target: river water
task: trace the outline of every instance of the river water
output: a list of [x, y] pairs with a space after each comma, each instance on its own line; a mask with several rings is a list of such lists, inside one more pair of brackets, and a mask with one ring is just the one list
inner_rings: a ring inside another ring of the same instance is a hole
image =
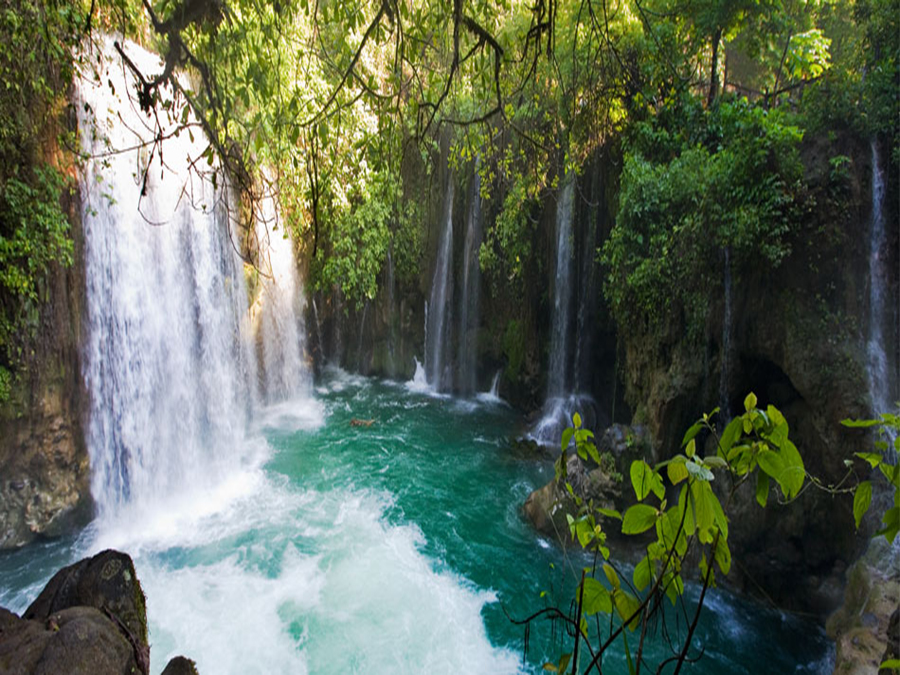
[[[550, 461], [517, 453], [508, 439], [524, 430], [522, 418], [495, 398], [463, 400], [434, 395], [403, 384], [367, 379], [332, 370], [318, 383], [313, 396], [291, 400], [257, 412], [244, 461], [220, 482], [146, 511], [130, 511], [96, 521], [77, 537], [33, 545], [0, 557], [0, 605], [22, 612], [59, 567], [111, 546], [131, 553], [147, 597], [154, 673], [177, 653], [194, 658], [201, 673], [511, 673], [540, 671], [543, 663], [572, 647], [547, 623], [536, 624], [523, 662], [523, 631], [506, 617], [522, 617], [544, 606], [541, 590], [564, 597], [585, 560], [565, 556], [559, 546], [537, 535], [519, 513], [527, 494], [553, 477]], [[814, 673], [828, 671], [831, 646], [818, 626], [715, 590], [708, 596], [696, 638], [706, 653], [689, 673]], [[627, 673], [624, 655], [618, 648], [604, 660], [604, 673]], [[666, 652], [661, 629], [651, 640], [650, 662], [658, 661]], [[353, 419], [374, 420], [371, 426], [350, 426]]]

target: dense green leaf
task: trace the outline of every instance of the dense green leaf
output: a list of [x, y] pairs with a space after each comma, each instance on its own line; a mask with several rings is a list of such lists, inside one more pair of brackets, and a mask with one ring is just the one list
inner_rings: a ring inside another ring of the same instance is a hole
[[658, 513], [656, 509], [648, 505], [642, 504], [635, 504], [625, 512], [622, 527], [623, 534], [639, 534], [649, 529], [655, 525], [656, 520]]
[[872, 486], [870, 481], [863, 481], [857, 487], [854, 495], [853, 510], [856, 528], [858, 529], [864, 516], [868, 510], [870, 506], [872, 498]]
[[592, 577], [585, 577], [584, 582], [582, 601], [582, 610], [585, 615], [590, 616], [600, 613], [608, 614], [612, 612], [612, 599], [610, 593], [602, 583]]

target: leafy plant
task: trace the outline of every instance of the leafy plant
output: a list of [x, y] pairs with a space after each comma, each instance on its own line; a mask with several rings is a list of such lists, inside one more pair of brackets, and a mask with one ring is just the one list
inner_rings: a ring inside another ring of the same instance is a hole
[[[714, 421], [718, 409], [704, 415], [685, 434], [679, 454], [653, 467], [641, 459], [631, 463], [629, 478], [636, 502], [623, 513], [596, 506], [577, 497], [566, 479], [567, 453], [573, 440], [576, 454], [583, 459], [600, 460], [590, 431], [583, 428], [580, 414], [573, 415], [573, 425], [561, 434], [561, 457], [556, 463], [556, 473], [579, 508], [577, 514], [568, 516], [569, 533], [585, 550], [594, 554], [594, 564], [580, 570], [573, 615], [551, 605], [524, 620], [524, 624], [546, 616], [563, 622], [574, 639], [574, 649], [543, 668], [552, 672], [588, 672], [596, 666], [602, 667], [604, 655], [614, 641], [621, 639], [631, 672], [645, 665], [644, 644], [650, 624], [661, 617], [664, 622], [663, 601], [682, 607], [689, 622], [670, 658], [677, 674], [695, 646], [692, 639], [707, 590], [716, 583], [716, 572], [727, 576], [733, 563], [728, 543], [730, 521], [728, 513], [735, 492], [743, 483], [755, 481], [757, 502], [764, 508], [774, 488], [785, 502], [795, 499], [805, 485], [806, 473], [801, 456], [790, 439], [788, 423], [776, 407], [758, 408], [756, 396], [751, 393], [744, 399], [745, 412], [729, 422], [719, 436]], [[628, 577], [611, 556], [604, 525], [617, 521], [622, 534], [640, 540], [645, 554]], [[693, 610], [685, 593], [685, 583], [693, 578], [701, 583], [701, 592]], [[701, 457], [697, 443], [702, 432], [711, 437], [713, 452]], [[638, 641], [632, 652], [627, 635], [640, 629]], [[699, 560], [695, 574], [688, 573], [690, 557]], [[724, 484], [718, 491], [712, 488], [717, 480]], [[582, 657], [588, 662], [581, 670], [578, 664]]]

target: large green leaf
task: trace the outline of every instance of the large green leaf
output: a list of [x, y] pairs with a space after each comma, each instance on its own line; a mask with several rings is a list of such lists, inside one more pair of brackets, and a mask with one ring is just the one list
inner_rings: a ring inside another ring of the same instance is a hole
[[622, 530], [623, 534], [638, 534], [646, 531], [654, 526], [658, 513], [657, 509], [645, 504], [635, 504], [628, 509], [624, 515]]
[[853, 512], [857, 529], [859, 528], [863, 517], [868, 510], [872, 499], [872, 486], [870, 481], [863, 481], [858, 485], [854, 495], [853, 508]]
[[607, 588], [599, 581], [592, 577], [585, 577], [584, 582], [582, 601], [582, 610], [585, 615], [590, 616], [600, 613], [604, 613], [609, 614], [612, 610], [612, 598]]
[[637, 460], [631, 463], [630, 472], [630, 476], [633, 488], [638, 501], [643, 501], [652, 491], [659, 499], [663, 499], [665, 492], [661, 477], [643, 460]]

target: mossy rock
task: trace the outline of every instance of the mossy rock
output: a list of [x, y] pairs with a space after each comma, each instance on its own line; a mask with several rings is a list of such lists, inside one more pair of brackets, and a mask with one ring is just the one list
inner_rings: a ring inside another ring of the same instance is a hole
[[103, 612], [109, 612], [129, 631], [140, 646], [149, 650], [145, 598], [132, 561], [128, 555], [114, 550], [107, 550], [60, 570], [51, 580], [23, 615], [25, 619], [41, 620], [70, 607], [82, 606], [93, 607]]

